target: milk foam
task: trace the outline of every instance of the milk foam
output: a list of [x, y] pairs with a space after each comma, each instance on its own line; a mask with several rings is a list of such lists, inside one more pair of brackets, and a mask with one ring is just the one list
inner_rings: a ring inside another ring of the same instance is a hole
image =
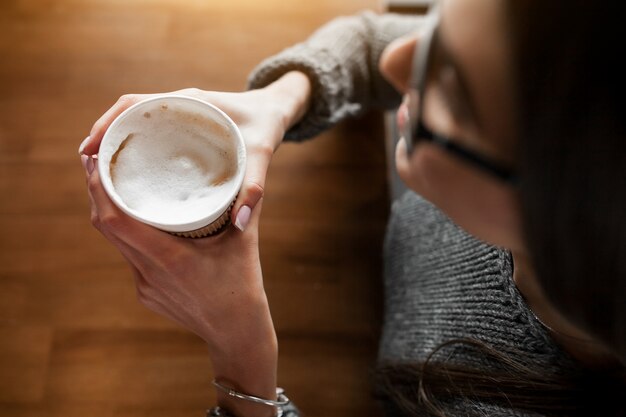
[[139, 111], [130, 113], [119, 124], [115, 130], [116, 137], [108, 142], [119, 144], [110, 161], [110, 177], [114, 189], [126, 206], [152, 222], [167, 224], [189, 223], [200, 219], [224, 205], [225, 199], [233, 198], [233, 188], [239, 186], [235, 182], [241, 151], [238, 147], [237, 139], [224, 122], [203, 115], [198, 111], [178, 103], [164, 103], [154, 102], [148, 104]]

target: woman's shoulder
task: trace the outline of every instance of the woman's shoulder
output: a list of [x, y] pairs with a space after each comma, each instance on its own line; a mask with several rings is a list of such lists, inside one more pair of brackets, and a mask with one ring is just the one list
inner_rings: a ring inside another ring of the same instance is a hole
[[[513, 268], [512, 256], [506, 249], [487, 244], [463, 230], [434, 205], [414, 192], [407, 192], [393, 204], [385, 245], [385, 315], [379, 354], [380, 362], [422, 362], [439, 347], [454, 340], [468, 340], [482, 343], [501, 352], [510, 352], [510, 359], [550, 372], [568, 373], [577, 367], [555, 343], [537, 320], [517, 289], [512, 278]], [[452, 343], [432, 356], [433, 361], [445, 360], [456, 365], [483, 370], [498, 369], [502, 365], [468, 343]], [[469, 403], [462, 399], [446, 402], [446, 413], [451, 416], [466, 415], [470, 409], [479, 415], [502, 416], [531, 416], [515, 410], [480, 401]]]

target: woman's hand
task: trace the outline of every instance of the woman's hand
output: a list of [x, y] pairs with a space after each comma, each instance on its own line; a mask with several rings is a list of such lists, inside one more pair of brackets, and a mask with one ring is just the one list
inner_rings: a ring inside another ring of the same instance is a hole
[[258, 203], [252, 214], [249, 225], [243, 233], [230, 229], [214, 237], [202, 239], [192, 239], [176, 237], [135, 220], [121, 212], [111, 201], [102, 186], [96, 165], [98, 161], [84, 155], [80, 157], [85, 165], [91, 208], [91, 222], [121, 252], [133, 270], [138, 298], [140, 302], [150, 309], [177, 322], [204, 339], [215, 350], [221, 347], [216, 339], [231, 338], [235, 335], [224, 334], [227, 323], [236, 323], [258, 317], [266, 308], [258, 248], [258, 225], [262, 204]]
[[[242, 188], [232, 210], [234, 223], [240, 230], [244, 229], [252, 210], [263, 194], [266, 176], [272, 155], [281, 142], [286, 131], [301, 118], [308, 108], [311, 88], [308, 78], [302, 73], [294, 71], [285, 74], [278, 80], [264, 88], [240, 93], [210, 92], [192, 88], [164, 94], [183, 94], [203, 100], [215, 105], [229, 115], [240, 129], [246, 143], [247, 157], [247, 165]], [[80, 146], [79, 154], [96, 155], [105, 132], [116, 117], [129, 107], [139, 101], [159, 94], [129, 94], [121, 97], [92, 127], [90, 134]]]
[[[195, 89], [180, 90], [169, 94], [184, 94], [210, 102], [226, 112], [238, 125], [246, 143], [248, 161], [242, 189], [232, 211], [236, 214], [235, 224], [242, 232], [230, 228], [218, 236], [196, 240], [176, 237], [139, 222], [122, 213], [111, 201], [102, 186], [96, 166], [99, 145], [106, 130], [118, 115], [133, 104], [152, 95], [125, 95], [94, 124], [89, 137], [80, 146], [81, 159], [86, 172], [93, 224], [121, 252], [132, 268], [139, 301], [150, 309], [173, 320], [203, 338], [208, 344], [216, 377], [236, 389], [266, 398], [275, 398], [277, 351], [276, 338], [263, 286], [258, 247], [258, 228], [266, 173], [274, 151], [281, 141], [287, 128], [297, 120], [305, 110], [306, 100], [289, 88], [290, 84], [302, 83], [304, 75], [292, 72], [267, 88], [241, 93], [207, 92]], [[218, 402], [237, 415], [267, 415], [267, 407], [238, 403], [218, 393]], [[310, 88], [306, 79], [305, 93], [307, 98]]]
[[[264, 295], [258, 253], [258, 233], [255, 226], [249, 233], [237, 233], [231, 228], [218, 237], [195, 240], [177, 238], [131, 219], [113, 205], [102, 187], [98, 172], [93, 167], [97, 160], [86, 156], [97, 154], [102, 137], [114, 119], [127, 108], [139, 101], [156, 95], [132, 95], [124, 95], [94, 125], [88, 140], [81, 147], [82, 158], [87, 168], [92, 220], [95, 227], [120, 250], [135, 271], [137, 289], [140, 300], [150, 308], [178, 322], [211, 343], [214, 324], [223, 319], [222, 315], [239, 313], [243, 309], [237, 303], [245, 301], [247, 306], [259, 304]], [[240, 93], [207, 92], [196, 89], [186, 89], [166, 94], [182, 94], [198, 98], [214, 104], [228, 114], [240, 128], [245, 141], [248, 159], [243, 186], [232, 213], [238, 213], [236, 222], [241, 231], [248, 225], [253, 210], [262, 197], [267, 169], [274, 150], [284, 135], [285, 127], [281, 108], [268, 102], [270, 93], [264, 89]], [[255, 211], [257, 219], [261, 207]]]
[[[231, 228], [214, 237], [195, 240], [173, 236], [137, 221], [121, 212], [111, 201], [102, 186], [96, 166], [98, 160], [82, 155], [81, 160], [85, 168], [91, 205], [92, 224], [119, 249], [132, 268], [139, 301], [151, 310], [171, 319], [203, 338], [208, 344], [215, 377], [236, 389], [270, 399], [275, 397], [277, 356], [277, 342], [263, 286], [258, 247], [258, 226], [262, 203], [262, 198], [252, 212], [248, 226], [243, 233]], [[273, 414], [267, 408], [238, 402], [218, 393], [218, 403], [237, 415], [264, 416]]]
[[[233, 221], [238, 228], [244, 229], [249, 218], [250, 212], [263, 194], [266, 174], [273, 153], [285, 132], [279, 109], [268, 106], [263, 101], [264, 91], [260, 90], [242, 93], [232, 93], [208, 92], [192, 88], [168, 93], [160, 94], [130, 94], [122, 96], [94, 125], [89, 136], [81, 147], [80, 152], [89, 155], [97, 154], [100, 143], [106, 131], [115, 118], [130, 106], [142, 100], [158, 95], [171, 95], [176, 94], [194, 97], [208, 102], [215, 105], [228, 114], [239, 127], [246, 143], [247, 159], [246, 172], [240, 193], [233, 209]], [[241, 210], [244, 206], [248, 207]]]

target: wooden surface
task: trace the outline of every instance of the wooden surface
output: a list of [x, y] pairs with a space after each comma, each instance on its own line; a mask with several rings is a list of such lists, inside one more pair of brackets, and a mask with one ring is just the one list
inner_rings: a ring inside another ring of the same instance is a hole
[[[3, 0], [0, 4], [0, 342], [0, 417], [201, 416], [213, 402], [209, 362], [203, 341], [138, 304], [130, 272], [118, 252], [91, 227], [82, 170], [76, 150], [94, 122], [122, 93], [167, 91], [187, 87], [235, 91], [244, 88], [246, 75], [258, 61], [304, 38], [331, 17], [377, 6], [376, 0], [267, 1], [245, 0]], [[277, 153], [268, 178], [262, 225], [262, 263], [280, 345], [279, 380], [308, 417], [377, 416], [370, 394], [369, 371], [375, 357], [381, 314], [381, 241], [387, 213], [387, 199], [381, 122], [377, 114], [339, 126], [311, 143], [284, 145]]]

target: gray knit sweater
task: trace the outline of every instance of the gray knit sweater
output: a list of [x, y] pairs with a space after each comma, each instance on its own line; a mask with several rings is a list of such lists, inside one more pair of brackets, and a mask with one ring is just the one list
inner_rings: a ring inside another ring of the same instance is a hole
[[[462, 230], [433, 205], [414, 193], [408, 192], [393, 204], [384, 247], [385, 315], [379, 354], [379, 360], [422, 361], [441, 343], [458, 338], [470, 338], [482, 341], [498, 349], [516, 348], [520, 353], [520, 360], [532, 359], [531, 365], [553, 372], [570, 372], [576, 368], [576, 363], [554, 343], [528, 307], [512, 281], [512, 258], [508, 251], [485, 244]], [[380, 75], [377, 64], [384, 47], [395, 38], [419, 29], [421, 18], [395, 15], [382, 15], [366, 12], [356, 16], [339, 18], [322, 27], [307, 40], [265, 60], [250, 75], [249, 88], [258, 88], [270, 83], [289, 70], [298, 69], [309, 75], [313, 85], [312, 106], [301, 122], [287, 133], [286, 140], [301, 140], [312, 137], [347, 117], [361, 114], [372, 107], [389, 109], [399, 104], [400, 96]], [[480, 415], [497, 416], [525, 415], [517, 411], [482, 402], [471, 402], [461, 399], [446, 403], [449, 416], [466, 416], [471, 411]], [[481, 354], [465, 347], [455, 347], [445, 352], [445, 360], [481, 369], [495, 366]], [[386, 409], [389, 415], [398, 414], [398, 410], [387, 403]]]

